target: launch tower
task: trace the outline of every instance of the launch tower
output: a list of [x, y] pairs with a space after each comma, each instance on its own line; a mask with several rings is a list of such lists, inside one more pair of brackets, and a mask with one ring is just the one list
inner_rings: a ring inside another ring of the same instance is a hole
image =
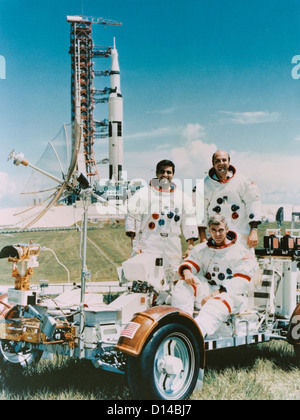
[[78, 170], [87, 176], [92, 184], [94, 177], [99, 178], [96, 159], [94, 153], [94, 145], [95, 139], [107, 136], [108, 122], [104, 121], [94, 121], [93, 112], [95, 104], [100, 103], [108, 102], [108, 97], [104, 96], [110, 93], [110, 89], [106, 89], [98, 91], [93, 88], [93, 80], [95, 76], [110, 76], [110, 71], [94, 71], [94, 67], [93, 58], [102, 57], [110, 57], [112, 48], [110, 47], [95, 47], [92, 38], [92, 24], [111, 25], [122, 25], [114, 21], [97, 18], [82, 16], [67, 16], [67, 21], [71, 23], [70, 49], [71, 59], [71, 118], [72, 122], [76, 120], [81, 128], [82, 132], [82, 140], [81, 148], [78, 160]]

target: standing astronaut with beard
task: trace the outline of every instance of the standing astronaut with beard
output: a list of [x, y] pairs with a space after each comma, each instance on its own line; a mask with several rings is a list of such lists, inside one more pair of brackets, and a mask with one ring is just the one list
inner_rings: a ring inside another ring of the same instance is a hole
[[209, 218], [208, 225], [211, 236], [207, 242], [196, 245], [188, 257], [179, 267], [179, 273], [182, 278], [176, 285], [172, 298], [172, 305], [193, 315], [194, 306], [200, 310], [199, 314], [195, 319], [204, 337], [212, 335], [228, 318], [231, 313], [239, 313], [247, 304], [247, 294], [251, 280], [257, 269], [257, 263], [252, 253], [237, 241], [237, 236], [234, 232], [229, 231], [225, 217], [217, 215]]

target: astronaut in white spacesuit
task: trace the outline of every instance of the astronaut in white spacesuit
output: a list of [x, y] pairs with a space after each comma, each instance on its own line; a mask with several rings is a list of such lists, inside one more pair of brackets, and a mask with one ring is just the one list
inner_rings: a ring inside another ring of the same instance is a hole
[[257, 269], [257, 263], [253, 254], [240, 243], [236, 241], [237, 237], [235, 233], [229, 230], [225, 218], [221, 215], [217, 215], [210, 218], [208, 224], [211, 236], [207, 242], [196, 245], [188, 257], [179, 267], [179, 274], [183, 277], [178, 282], [172, 295], [172, 305], [181, 309], [192, 315], [195, 307], [200, 310], [199, 314], [195, 319], [203, 335], [211, 335], [218, 330], [222, 323], [226, 321], [231, 313], [238, 313], [247, 306], [247, 294], [251, 280]]
[[226, 217], [229, 228], [238, 234], [238, 239], [242, 241], [247, 248], [254, 248], [258, 243], [258, 233], [257, 228], [261, 221], [261, 206], [259, 190], [256, 184], [238, 172], [230, 163], [230, 156], [225, 150], [219, 150], [212, 156], [212, 163], [213, 165], [204, 181], [204, 221], [202, 209], [198, 205], [197, 212], [197, 221], [201, 243], [207, 240], [205, 232], [209, 217], [217, 214], [221, 214]]
[[187, 195], [176, 186], [172, 181], [175, 170], [175, 166], [173, 162], [168, 160], [163, 160], [157, 164], [156, 171], [157, 178], [152, 179], [149, 186], [139, 189], [128, 201], [128, 214], [125, 220], [125, 227], [126, 235], [133, 239], [133, 254], [144, 253], [156, 254], [163, 258], [163, 267], [170, 267], [177, 272], [179, 266], [182, 261], [182, 252], [180, 236], [181, 230], [187, 241], [189, 250], [194, 247], [194, 241], [198, 239], [197, 225], [195, 215], [195, 209], [192, 202], [192, 198]]

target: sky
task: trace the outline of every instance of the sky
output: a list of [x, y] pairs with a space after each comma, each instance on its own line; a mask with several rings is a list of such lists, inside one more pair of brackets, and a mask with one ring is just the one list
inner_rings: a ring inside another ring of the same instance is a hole
[[[57, 135], [63, 124], [71, 122], [71, 61], [69, 52], [70, 36], [70, 25], [66, 20], [67, 15], [85, 15], [114, 20], [123, 24], [118, 26], [93, 25], [93, 38], [95, 45], [111, 46], [115, 36], [121, 73], [121, 87], [124, 103], [124, 165], [128, 178], [150, 179], [159, 160], [170, 159], [175, 162], [177, 179], [202, 179], [211, 167], [211, 156], [218, 148], [227, 150], [236, 169], [255, 181], [259, 186], [263, 204], [300, 204], [299, 166], [300, 162], [300, 74], [297, 65], [300, 60], [300, 0], [252, 0], [248, 2], [237, 0], [105, 0], [54, 0], [47, 2], [36, 0], [0, 0], [0, 209], [17, 205], [19, 195], [30, 175], [28, 168], [16, 166], [6, 160], [11, 150], [22, 152], [32, 164], [38, 161], [49, 141]], [[100, 140], [95, 146], [96, 155], [99, 160], [108, 157], [108, 140]], [[108, 117], [108, 104], [95, 106], [95, 118], [100, 120]], [[109, 62], [104, 59], [95, 59], [95, 70], [109, 69]], [[108, 165], [99, 167], [101, 177], [108, 177]], [[2, 75], [5, 64], [5, 79]]]

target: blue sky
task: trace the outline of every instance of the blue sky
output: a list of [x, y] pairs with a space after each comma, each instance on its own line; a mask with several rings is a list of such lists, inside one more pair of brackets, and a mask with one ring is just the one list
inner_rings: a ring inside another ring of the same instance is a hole
[[[115, 35], [121, 71], [121, 87], [124, 100], [124, 165], [129, 177], [151, 178], [157, 160], [170, 157], [176, 164], [177, 178], [202, 178], [210, 166], [211, 154], [218, 148], [224, 148], [230, 152], [235, 166], [257, 182], [261, 189], [263, 202], [300, 204], [300, 187], [298, 170], [300, 159], [300, 81], [292, 78], [292, 58], [300, 53], [300, 2], [295, 0], [253, 0], [246, 2], [239, 0], [158, 0], [145, 1], [141, 0], [53, 0], [47, 3], [36, 0], [0, 0], [0, 54], [6, 60], [6, 79], [0, 80], [0, 209], [14, 204], [28, 174], [28, 168], [17, 168], [6, 160], [11, 149], [24, 152], [27, 158], [34, 164], [41, 156], [48, 141], [54, 138], [64, 122], [70, 123], [70, 25], [66, 20], [67, 15], [82, 14], [123, 22], [121, 27], [93, 26], [93, 37], [95, 45], [111, 45]], [[108, 155], [108, 143], [104, 141], [95, 147], [100, 160]], [[95, 112], [96, 119], [107, 118], [108, 105], [98, 105]], [[109, 61], [95, 61], [95, 70], [109, 69]], [[100, 175], [107, 177], [108, 166], [101, 168]]]

